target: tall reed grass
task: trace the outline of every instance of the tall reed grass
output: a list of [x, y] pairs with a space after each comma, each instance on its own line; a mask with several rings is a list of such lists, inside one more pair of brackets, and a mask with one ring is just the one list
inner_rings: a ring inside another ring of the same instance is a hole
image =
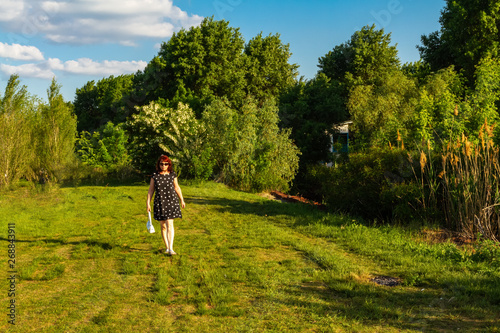
[[499, 189], [500, 173], [499, 161], [500, 157], [499, 148], [493, 143], [493, 128], [485, 121], [480, 130], [478, 142], [470, 141], [464, 134], [460, 139], [448, 143], [443, 147], [440, 158], [441, 165], [434, 165], [429, 161], [430, 149], [420, 151], [420, 165], [421, 169], [420, 180], [422, 187], [422, 202], [439, 207], [443, 210], [445, 221], [445, 226], [451, 230], [457, 231], [464, 237], [471, 238], [482, 237], [496, 241], [500, 241], [500, 193]]

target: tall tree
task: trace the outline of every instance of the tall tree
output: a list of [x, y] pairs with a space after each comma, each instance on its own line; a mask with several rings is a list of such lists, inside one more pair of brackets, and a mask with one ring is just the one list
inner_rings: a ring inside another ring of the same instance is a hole
[[247, 93], [261, 103], [267, 99], [272, 99], [277, 97], [287, 88], [294, 85], [298, 66], [295, 64], [289, 64], [289, 60], [291, 56], [288, 43], [285, 45], [281, 42], [279, 34], [262, 37], [261, 33], [249, 41], [245, 47], [244, 54], [246, 55], [248, 66], [246, 73]]
[[348, 107], [353, 123], [352, 129], [356, 134], [356, 139], [358, 144], [369, 146], [391, 142], [395, 143], [398, 137], [397, 133], [403, 131], [410, 119], [415, 107], [417, 95], [416, 80], [407, 77], [400, 71], [392, 71], [391, 75], [387, 75], [384, 80], [379, 80], [378, 84], [369, 84], [357, 85], [352, 88], [349, 96]]
[[225, 98], [234, 108], [241, 109], [246, 96], [250, 95], [261, 103], [268, 98], [277, 98], [282, 90], [294, 83], [297, 72], [297, 65], [289, 63], [290, 55], [289, 46], [282, 43], [278, 34], [265, 37], [260, 34], [246, 44], [238, 28], [229, 27], [229, 22], [223, 20], [217, 21], [212, 18], [206, 18], [200, 25], [174, 34], [168, 42], [163, 43], [158, 54], [148, 65], [143, 72], [138, 72], [135, 78], [136, 90], [134, 97], [139, 105], [143, 105], [162, 98], [170, 107], [176, 107], [178, 102], [188, 103], [200, 117], [204, 107], [216, 98]]
[[291, 136], [294, 141], [300, 150], [302, 155], [300, 162], [302, 167], [308, 164], [330, 161], [331, 136], [334, 130], [334, 124], [342, 122], [347, 119], [347, 114], [342, 95], [342, 88], [338, 81], [329, 79], [325, 74], [319, 73], [314, 79], [304, 82], [299, 82], [293, 87], [287, 90], [280, 98], [280, 118], [282, 127], [292, 129]]
[[126, 104], [133, 89], [133, 74], [128, 75], [112, 76], [100, 80], [96, 83], [92, 81], [87, 82], [83, 87], [76, 90], [76, 94], [74, 102], [74, 111], [78, 118], [78, 131], [92, 131], [96, 130], [110, 121], [116, 123], [125, 122], [129, 109]]
[[259, 191], [273, 189], [286, 190], [297, 171], [300, 153], [290, 138], [290, 131], [278, 128], [278, 110], [273, 100], [267, 100], [261, 105], [251, 98], [248, 98], [240, 110], [232, 109], [226, 101], [217, 98], [204, 110], [202, 120], [206, 128], [207, 136], [205, 140], [212, 149], [213, 160], [218, 161], [215, 167], [216, 177], [226, 183], [244, 190], [255, 190]]
[[339, 81], [347, 86], [347, 90], [356, 84], [377, 84], [380, 80], [384, 81], [387, 74], [400, 66], [400, 62], [397, 53], [396, 46], [391, 46], [391, 33], [386, 34], [383, 29], [377, 30], [373, 24], [372, 26], [366, 26], [352, 35], [350, 40], [345, 43], [338, 46], [319, 59], [319, 72], [324, 74], [328, 77]]
[[40, 105], [38, 136], [37, 162], [39, 168], [46, 171], [48, 175], [59, 180], [63, 178], [67, 167], [74, 163], [75, 159], [74, 150], [77, 132], [76, 116], [74, 115], [71, 103], [65, 102], [60, 91], [61, 86], [53, 79], [50, 87], [47, 91], [48, 99], [48, 103]]
[[483, 0], [479, 1], [461, 0], [446, 0], [446, 4], [441, 13], [440, 19], [441, 29], [421, 38], [422, 46], [418, 46], [422, 59], [431, 65], [432, 69], [437, 70], [454, 64], [459, 71], [463, 69], [466, 76], [472, 84], [475, 71], [475, 67], [483, 57], [490, 55], [494, 57], [499, 55], [500, 31], [500, 0]]
[[[353, 129], [357, 130], [357, 138], [366, 143], [370, 141], [373, 136], [387, 120], [396, 116], [397, 108], [408, 104], [408, 89], [412, 89], [412, 84], [407, 81], [400, 71], [400, 64], [396, 47], [391, 45], [391, 33], [385, 33], [383, 29], [378, 30], [373, 25], [364, 27], [352, 35], [350, 40], [336, 47], [319, 60], [319, 73], [325, 75], [339, 85], [336, 89], [339, 98], [346, 109], [343, 113], [353, 120]], [[342, 117], [337, 117], [342, 121]]]
[[230, 102], [241, 101], [245, 95], [244, 89], [245, 65], [242, 55], [244, 41], [238, 29], [230, 27], [227, 21], [217, 21], [212, 18], [207, 18], [197, 27], [192, 27], [188, 31], [183, 29], [173, 35], [167, 43], [163, 43], [158, 55], [160, 61], [155, 61], [164, 68], [156, 69], [154, 65], [151, 71], [161, 73], [161, 77], [156, 75], [152, 80], [163, 79], [156, 82], [162, 93], [158, 98], [163, 98], [167, 100], [178, 99], [183, 99], [189, 96], [195, 96], [196, 101], [192, 101], [193, 106], [200, 113], [203, 105], [207, 104], [215, 97], [226, 96]]
[[33, 118], [35, 103], [34, 99], [30, 97], [25, 86], [21, 86], [18, 75], [12, 75], [9, 79], [6, 86], [4, 96], [0, 98], [0, 186], [8, 185], [22, 177], [33, 178], [33, 171], [32, 167], [35, 150], [32, 144], [34, 138], [32, 129], [34, 124]]

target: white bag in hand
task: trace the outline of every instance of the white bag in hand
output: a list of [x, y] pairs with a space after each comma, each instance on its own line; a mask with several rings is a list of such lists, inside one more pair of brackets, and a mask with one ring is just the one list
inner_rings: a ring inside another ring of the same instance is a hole
[[147, 224], [147, 229], [149, 233], [155, 233], [155, 230], [151, 220], [151, 212], [148, 212], [148, 216], [149, 216]]

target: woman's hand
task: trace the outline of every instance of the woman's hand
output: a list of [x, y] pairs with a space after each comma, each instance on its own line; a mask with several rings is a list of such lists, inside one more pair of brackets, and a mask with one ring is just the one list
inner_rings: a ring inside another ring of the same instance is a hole
[[184, 200], [181, 200], [181, 207], [184, 208], [185, 208], [186, 205], [185, 204]]
[[149, 190], [148, 188], [147, 203], [147, 211], [150, 212], [151, 212], [151, 208], [150, 203], [152, 199], [154, 191], [154, 180], [155, 179], [151, 178], [150, 183]]

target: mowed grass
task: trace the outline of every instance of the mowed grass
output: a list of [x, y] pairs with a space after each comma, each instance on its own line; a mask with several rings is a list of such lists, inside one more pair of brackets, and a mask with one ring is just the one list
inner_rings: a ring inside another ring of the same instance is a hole
[[[480, 246], [459, 247], [449, 242], [431, 244], [422, 240], [418, 233], [392, 227], [370, 227], [351, 217], [327, 213], [305, 205], [273, 201], [258, 195], [231, 190], [219, 184], [207, 183], [198, 185], [181, 185], [187, 204], [182, 220], [176, 220], [175, 249], [180, 255], [170, 257], [165, 255], [157, 221], [155, 235], [146, 232], [146, 203], [147, 185], [108, 187], [72, 187], [41, 191], [26, 188], [0, 193], [0, 248], [4, 275], [0, 281], [0, 296], [3, 312], [0, 331], [7, 332], [409, 332], [417, 331], [436, 332], [458, 331], [467, 332], [500, 332], [500, 262], [498, 246], [486, 243]], [[16, 326], [8, 324], [7, 223], [15, 223], [16, 239]], [[402, 284], [392, 287], [379, 285], [370, 281], [377, 276], [391, 276]]]

